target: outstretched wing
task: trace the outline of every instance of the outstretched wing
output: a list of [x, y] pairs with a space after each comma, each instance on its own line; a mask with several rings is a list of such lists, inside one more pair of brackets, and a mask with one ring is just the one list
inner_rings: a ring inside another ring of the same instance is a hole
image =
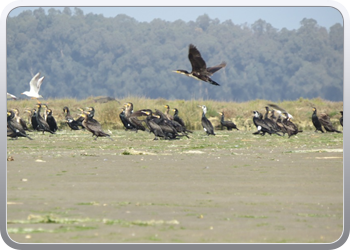
[[206, 64], [197, 48], [192, 44], [190, 44], [189, 47], [189, 52], [188, 57], [191, 63], [192, 67], [192, 71], [196, 71], [201, 72], [206, 70]]
[[282, 111], [280, 112], [282, 113], [287, 113], [287, 111], [275, 104], [269, 104], [267, 105], [275, 109], [276, 110]]
[[17, 99], [17, 97], [7, 92], [7, 97], [9, 97], [15, 100]]
[[214, 74], [215, 72], [225, 67], [226, 66], [226, 62], [222, 62], [222, 63], [216, 66], [210, 67], [207, 68], [207, 72], [211, 74], [210, 75]]
[[29, 83], [30, 87], [30, 92], [35, 92], [36, 94], [39, 90], [37, 84], [38, 86], [38, 82], [40, 75], [40, 73], [37, 73], [31, 80]]
[[39, 92], [41, 85], [44, 79], [44, 76], [40, 78], [37, 83], [37, 91]]

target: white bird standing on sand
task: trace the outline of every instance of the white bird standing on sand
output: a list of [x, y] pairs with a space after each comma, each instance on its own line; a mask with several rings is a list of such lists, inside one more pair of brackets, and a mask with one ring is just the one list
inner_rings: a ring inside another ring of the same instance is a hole
[[11, 98], [15, 100], [17, 99], [17, 97], [7, 92], [7, 97]]
[[26, 91], [20, 94], [28, 95], [27, 96], [35, 99], [39, 98], [43, 98], [39, 93], [40, 87], [44, 79], [44, 76], [40, 78], [40, 73], [37, 73], [31, 80], [29, 83], [30, 87], [30, 91]]

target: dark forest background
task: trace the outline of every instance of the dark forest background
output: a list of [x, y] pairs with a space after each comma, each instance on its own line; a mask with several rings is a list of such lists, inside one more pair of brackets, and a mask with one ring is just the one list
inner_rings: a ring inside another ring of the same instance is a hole
[[[39, 72], [45, 77], [40, 93], [46, 98], [73, 98], [82, 99], [92, 96], [107, 96], [119, 98], [130, 96], [171, 99], [210, 99], [222, 101], [246, 101], [254, 99], [262, 99], [277, 101], [320, 97], [327, 100], [336, 101], [343, 101], [343, 73], [344, 33], [342, 24], [335, 24], [329, 30], [319, 26], [315, 20], [306, 18], [300, 21], [300, 28], [296, 30], [276, 29], [263, 20], [258, 20], [251, 25], [236, 25], [230, 21], [221, 22], [206, 15], [199, 16], [195, 21], [186, 22], [179, 20], [172, 22], [156, 19], [150, 22], [139, 22], [127, 15], [118, 15], [113, 18], [107, 18], [102, 15], [85, 14], [78, 7], [73, 10], [66, 8], [62, 11], [51, 9], [47, 12], [40, 8], [34, 11], [26, 11], [15, 17], [7, 17], [7, 91], [18, 96], [24, 91], [29, 89], [29, 82], [32, 76]], [[215, 86], [171, 72], [177, 69], [192, 70], [188, 58], [188, 46], [191, 42], [197, 46], [208, 66], [214, 66], [226, 60], [228, 66], [214, 74], [212, 78], [222, 86]]]

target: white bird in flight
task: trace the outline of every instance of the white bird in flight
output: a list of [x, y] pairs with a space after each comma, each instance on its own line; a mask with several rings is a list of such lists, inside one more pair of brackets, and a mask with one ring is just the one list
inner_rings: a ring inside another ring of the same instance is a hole
[[35, 99], [39, 98], [43, 98], [39, 93], [40, 87], [44, 79], [44, 76], [40, 78], [40, 73], [37, 73], [31, 80], [29, 83], [30, 87], [30, 91], [26, 91], [20, 94], [23, 94], [27, 96]]
[[11, 98], [15, 100], [17, 99], [17, 97], [7, 92], [7, 97]]

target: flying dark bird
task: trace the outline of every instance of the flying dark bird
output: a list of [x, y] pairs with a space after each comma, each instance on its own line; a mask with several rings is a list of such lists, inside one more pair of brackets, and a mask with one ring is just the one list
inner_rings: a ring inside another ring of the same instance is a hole
[[211, 135], [215, 135], [214, 130], [212, 123], [208, 120], [206, 116], [207, 108], [205, 105], [199, 105], [199, 107], [201, 107], [203, 111], [202, 114], [201, 123], [204, 130], [208, 136]]
[[83, 127], [83, 125], [78, 123], [76, 120], [74, 120], [70, 113], [70, 111], [68, 107], [66, 105], [63, 109], [63, 111], [65, 114], [65, 118], [68, 125], [71, 129], [72, 130], [80, 130], [79, 126]]
[[7, 112], [7, 136], [13, 138], [17, 139], [19, 137], [26, 137], [31, 140], [32, 140], [26, 133], [22, 126], [14, 119], [15, 115], [15, 113], [11, 110]]
[[107, 137], [112, 140], [114, 140], [110, 137], [111, 136], [103, 131], [100, 123], [93, 119], [89, 118], [89, 114], [86, 113], [82, 113], [81, 116], [85, 118], [84, 119], [82, 123], [83, 125], [86, 129], [87, 130], [92, 133], [92, 137], [96, 136], [95, 137], [94, 140], [95, 140], [99, 137]]
[[228, 131], [229, 130], [230, 130], [234, 129], [239, 130], [236, 125], [237, 124], [235, 124], [231, 121], [226, 120], [225, 122], [224, 117], [224, 112], [219, 112], [220, 116], [221, 114], [221, 118], [220, 122], [221, 126], [226, 127]]
[[327, 132], [331, 132], [342, 133], [342, 132], [335, 129], [331, 121], [330, 122], [330, 118], [328, 114], [322, 114], [319, 116], [319, 120], [321, 124], [322, 124], [324, 128]]
[[47, 122], [49, 126], [51, 131], [56, 132], [58, 129], [57, 123], [52, 113], [52, 110], [51, 109], [47, 109], [46, 112], [46, 122]]
[[192, 66], [192, 70], [193, 71], [189, 72], [185, 70], [179, 70], [173, 71], [177, 73], [186, 75], [202, 81], [209, 82], [210, 84], [219, 86], [219, 84], [210, 78], [215, 72], [226, 66], [226, 62], [222, 62], [222, 63], [216, 66], [210, 67], [207, 68], [206, 63], [201, 56], [200, 52], [198, 50], [194, 45], [190, 44], [189, 47], [189, 52], [188, 57]]
[[340, 111], [341, 115], [340, 119], [339, 120], [342, 127], [343, 127], [343, 111]]
[[317, 110], [314, 106], [313, 111], [312, 118], [312, 122], [316, 129], [315, 132], [320, 131], [323, 133], [325, 132], [323, 131], [321, 123], [317, 115]]
[[50, 129], [50, 127], [44, 118], [40, 114], [42, 106], [46, 107], [46, 105], [45, 104], [41, 105], [39, 102], [37, 105], [36, 120], [38, 124], [37, 128], [38, 131], [42, 131], [44, 135], [44, 133], [45, 131], [50, 133], [52, 134], [56, 133]]

